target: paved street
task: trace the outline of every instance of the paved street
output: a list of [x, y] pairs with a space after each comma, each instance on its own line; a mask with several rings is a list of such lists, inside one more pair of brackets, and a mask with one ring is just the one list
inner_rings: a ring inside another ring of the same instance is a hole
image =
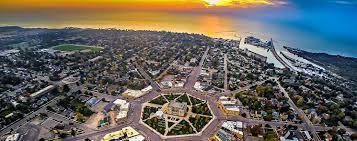
[[24, 116], [25, 117], [17, 121], [12, 124], [1, 130], [0, 135], [5, 135], [5, 134], [10, 132], [12, 130], [14, 131], [20, 127], [26, 124], [27, 122], [28, 124], [29, 119], [36, 116], [37, 115], [41, 114], [39, 113], [44, 113], [46, 112], [46, 108], [49, 104], [50, 105], [57, 103], [57, 101], [61, 98], [57, 97], [55, 98], [43, 105], [36, 111], [34, 111]]
[[152, 79], [140, 65], [135, 62], [135, 65], [138, 70], [143, 77], [150, 82], [151, 86], [152, 86], [154, 91], [159, 91], [160, 89], [159, 85]]
[[290, 106], [295, 110], [293, 111], [296, 111], [300, 117], [303, 117], [303, 121], [305, 124], [305, 126], [306, 130], [311, 131], [313, 136], [314, 140], [317, 141], [321, 140], [314, 127], [310, 121], [309, 120], [305, 113], [299, 108], [295, 105], [295, 104], [291, 99], [289, 95], [285, 90], [280, 84], [278, 80], [277, 82], [277, 79], [274, 79], [277, 83], [280, 89], [288, 99], [288, 102]]
[[[99, 131], [95, 131], [76, 136], [77, 137], [66, 138], [65, 141], [71, 141], [80, 140], [97, 136], [103, 136], [108, 133], [113, 132], [122, 128], [126, 126], [131, 126], [137, 129], [150, 140], [153, 141], [161, 140], [160, 136], [155, 133], [143, 125], [139, 123], [141, 117], [141, 113], [142, 103], [146, 102], [150, 100], [159, 95], [159, 93], [187, 93], [195, 97], [202, 99], [207, 100], [208, 104], [214, 115], [214, 118], [210, 125], [204, 130], [200, 136], [194, 136], [177, 138], [173, 138], [165, 139], [169, 141], [174, 140], [206, 140], [219, 128], [223, 121], [230, 120], [236, 120], [244, 122], [248, 125], [263, 124], [267, 124], [275, 126], [293, 125], [313, 131], [316, 133], [313, 126], [309, 125], [309, 123], [299, 124], [288, 122], [279, 122], [258, 120], [245, 118], [240, 116], [224, 116], [220, 110], [217, 106], [216, 102], [220, 96], [229, 96], [232, 94], [241, 92], [249, 89], [254, 86], [263, 84], [265, 81], [270, 80], [275, 78], [270, 78], [266, 80], [258, 82], [240, 89], [233, 91], [226, 91], [222, 93], [217, 94], [214, 96], [210, 95], [194, 90], [193, 86], [197, 80], [197, 78], [201, 71], [204, 61], [208, 53], [209, 49], [208, 47], [201, 59], [199, 66], [195, 67], [191, 73], [189, 77], [187, 82], [183, 88], [160, 89], [158, 85], [154, 80], [150, 78], [148, 74], [144, 71], [140, 65], [136, 64], [137, 68], [142, 75], [150, 82], [154, 89], [149, 94], [145, 95], [140, 98], [133, 100], [129, 100], [132, 106], [131, 106], [128, 117], [128, 120], [114, 127], [107, 128]], [[226, 68], [227, 62], [227, 57], [225, 54], [225, 71], [227, 72]], [[328, 128], [322, 127], [316, 127], [321, 130], [325, 130]], [[297, 108], [293, 103], [289, 103], [296, 109]]]
[[[225, 78], [224, 83], [225, 91], [221, 93], [218, 93], [213, 96], [205, 93], [194, 90], [193, 87], [201, 71], [209, 50], [209, 48], [207, 48], [202, 57], [198, 66], [194, 68], [187, 80], [187, 82], [183, 88], [160, 89], [158, 85], [146, 72], [139, 64], [135, 63], [137, 69], [144, 78], [149, 81], [153, 89], [151, 92], [137, 99], [130, 99], [128, 100], [131, 104], [128, 114], [128, 119], [125, 121], [117, 125], [99, 129], [92, 129], [83, 124], [76, 123], [73, 120], [52, 112], [46, 111], [46, 106], [54, 104], [61, 98], [57, 97], [41, 107], [40, 109], [31, 113], [24, 118], [13, 124], [8, 128], [1, 131], [2, 135], [10, 131], [11, 128], [16, 129], [26, 124], [28, 119], [40, 113], [47, 113], [52, 118], [60, 120], [73, 122], [79, 127], [85, 129], [85, 133], [73, 137], [69, 137], [63, 140], [66, 141], [74, 141], [83, 140], [87, 138], [100, 138], [109, 133], [117, 131], [127, 126], [131, 126], [147, 137], [148, 140], [155, 141], [161, 140], [160, 136], [140, 123], [142, 104], [152, 99], [162, 93], [187, 93], [195, 97], [206, 100], [214, 116], [213, 120], [201, 134], [200, 136], [195, 136], [176, 138], [169, 138], [168, 141], [175, 140], [207, 140], [220, 126], [224, 121], [228, 120], [241, 121], [248, 125], [263, 124], [267, 124], [275, 126], [294, 125], [305, 129], [312, 132], [314, 140], [320, 140], [316, 132], [316, 129], [321, 130], [326, 130], [330, 127], [313, 126], [306, 116], [293, 102], [282, 86], [278, 83], [281, 90], [289, 100], [289, 105], [303, 117], [304, 124], [297, 124], [290, 122], [285, 122], [277, 121], [279, 122], [258, 120], [246, 118], [239, 116], [224, 116], [218, 107], [217, 102], [220, 96], [229, 96], [232, 94], [241, 92], [249, 89], [254, 86], [263, 84], [265, 81], [273, 79], [278, 82], [275, 78], [270, 78], [266, 80], [255, 83], [234, 91], [228, 91], [228, 83], [227, 54], [224, 55], [224, 62]], [[121, 98], [120, 96], [105, 95], [100, 93], [94, 92], [94, 95], [104, 97], [108, 96], [112, 99]], [[81, 86], [74, 89], [70, 91], [75, 91], [83, 89]], [[27, 138], [36, 137], [35, 135], [32, 135]], [[37, 129], [35, 126], [33, 130]], [[25, 126], [31, 126], [30, 124]]]
[[202, 57], [198, 66], [193, 68], [193, 69], [187, 80], [187, 81], [184, 86], [185, 88], [189, 89], [193, 89], [193, 87], [194, 85], [196, 81], [197, 83], [197, 79], [201, 72], [202, 68], [203, 65], [207, 57], [208, 53], [209, 49], [210, 50], [209, 46], [204, 53]]
[[228, 91], [228, 61], [227, 54], [224, 54], [224, 90], [227, 91]]

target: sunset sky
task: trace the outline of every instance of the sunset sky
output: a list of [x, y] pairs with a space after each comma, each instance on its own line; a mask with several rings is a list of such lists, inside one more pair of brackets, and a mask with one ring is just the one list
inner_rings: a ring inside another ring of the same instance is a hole
[[259, 6], [280, 4], [275, 1], [269, 0], [2, 0], [0, 3], [0, 9], [5, 10], [34, 10], [34, 8], [73, 8], [86, 9], [109, 8], [121, 8], [152, 9], [169, 9], [176, 10], [199, 9], [212, 9], [225, 7], [234, 8], [245, 8]]
[[[298, 44], [305, 43], [305, 45], [299, 45], [299, 47], [313, 48], [322, 50], [328, 48], [334, 52], [342, 52], [350, 56], [356, 56], [357, 52], [355, 48], [357, 43], [357, 19], [356, 15], [357, 11], [357, 0], [0, 0], [0, 26], [11, 26], [60, 28], [67, 27], [98, 28], [113, 28], [143, 30], [161, 30], [181, 32], [199, 33], [215, 37], [235, 37], [235, 34], [239, 35], [248, 33], [261, 34], [261, 36], [271, 37], [289, 42]], [[345, 51], [338, 47], [344, 47]]]

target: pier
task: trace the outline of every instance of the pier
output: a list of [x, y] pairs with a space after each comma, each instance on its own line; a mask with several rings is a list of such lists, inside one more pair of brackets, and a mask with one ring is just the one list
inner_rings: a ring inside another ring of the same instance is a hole
[[271, 38], [271, 44], [270, 48], [275, 58], [286, 68], [287, 68], [292, 71], [296, 71], [294, 69], [281, 58], [276, 51], [273, 43], [273, 41]]

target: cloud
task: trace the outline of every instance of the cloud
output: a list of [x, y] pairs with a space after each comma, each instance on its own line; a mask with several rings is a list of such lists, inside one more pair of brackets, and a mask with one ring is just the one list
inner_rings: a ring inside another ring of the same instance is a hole
[[353, 5], [357, 3], [355, 2], [349, 1], [339, 0], [338, 1], [334, 1], [334, 3], [344, 5]]

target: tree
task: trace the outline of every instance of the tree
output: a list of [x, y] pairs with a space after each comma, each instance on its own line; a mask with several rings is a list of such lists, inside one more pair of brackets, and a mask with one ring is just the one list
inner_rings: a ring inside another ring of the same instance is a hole
[[63, 91], [65, 92], [69, 92], [70, 90], [69, 86], [66, 84], [63, 86]]
[[336, 132], [341, 135], [342, 135], [346, 133], [346, 129], [342, 128], [341, 128]]
[[351, 134], [350, 138], [352, 139], [350, 140], [357, 140], [357, 133], [356, 132], [352, 134]]
[[83, 123], [84, 121], [84, 117], [81, 113], [77, 112], [76, 115], [75, 120], [76, 118], [76, 121]]
[[242, 117], [246, 118], [245, 117], [247, 116], [246, 113], [242, 113], [242, 115], [241, 113]]
[[61, 137], [62, 139], [67, 137], [67, 134], [63, 133], [60, 133], [59, 135], [60, 139]]
[[251, 129], [251, 132], [253, 136], [258, 136], [259, 135], [261, 130], [260, 131], [260, 126], [255, 125], [255, 127], [254, 125]]
[[341, 111], [338, 113], [338, 117], [339, 119], [343, 119], [345, 117], [345, 113]]
[[304, 103], [304, 99], [302, 97], [298, 97], [300, 98], [297, 100], [297, 106], [302, 107]]
[[75, 130], [71, 129], [71, 135], [73, 136], [77, 135], [76, 134]]
[[46, 106], [46, 110], [54, 112], [54, 109], [52, 107], [48, 106]]

